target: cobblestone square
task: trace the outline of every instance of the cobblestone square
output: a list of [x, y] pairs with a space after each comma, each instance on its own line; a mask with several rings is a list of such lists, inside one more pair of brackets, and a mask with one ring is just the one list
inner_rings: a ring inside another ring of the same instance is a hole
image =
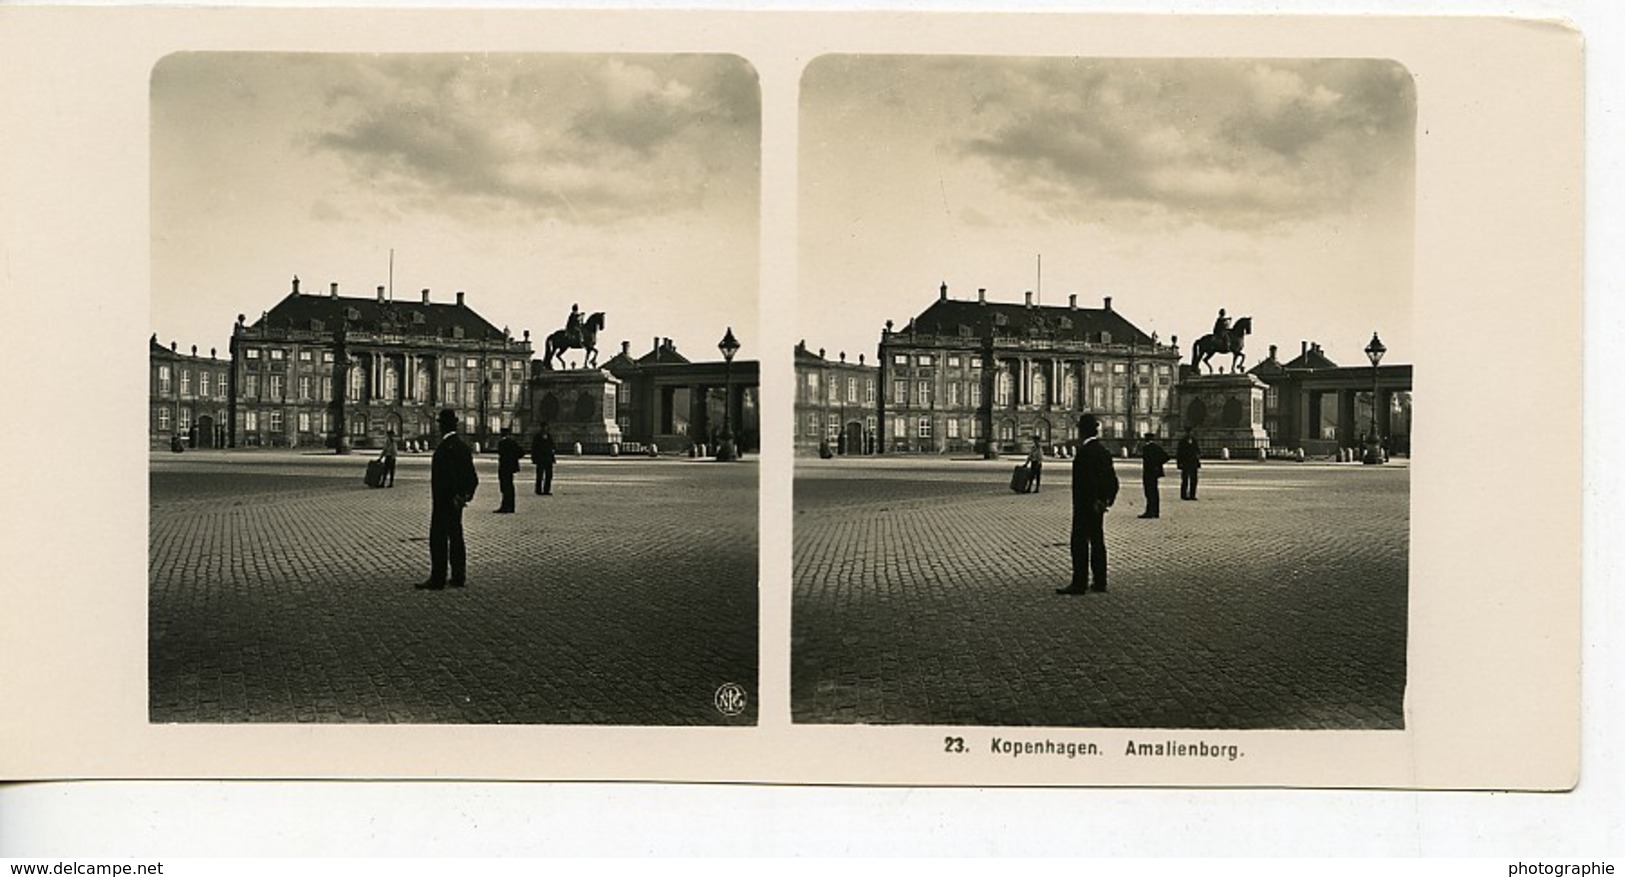
[[1007, 488], [1012, 461], [836, 458], [796, 461], [791, 709], [795, 722], [1248, 729], [1402, 729], [1406, 670], [1409, 519], [1409, 463], [1397, 460], [1385, 467], [1322, 463], [1211, 461], [1202, 470], [1198, 502], [1180, 502], [1177, 471], [1162, 481], [1162, 518], [1145, 520], [1138, 460], [1118, 461], [1122, 490], [1106, 522], [1111, 590], [1085, 596], [1055, 595], [1069, 580], [1070, 463], [1049, 461], [1041, 493], [1017, 495]]
[[[517, 514], [492, 515], [500, 499], [494, 457], [478, 459], [481, 488], [463, 517], [468, 547], [468, 588], [460, 590], [414, 590], [428, 575], [429, 468], [427, 455], [402, 456], [395, 488], [369, 489], [362, 484], [366, 453], [345, 457], [278, 452], [236, 451], [152, 455], [150, 471], [149, 709], [153, 722], [551, 723], [650, 725], [755, 724], [758, 697], [757, 466], [679, 459], [560, 458], [551, 497], [533, 495], [529, 462], [519, 474]], [[716, 692], [729, 682], [744, 688], [743, 710], [729, 716], [718, 709]]]

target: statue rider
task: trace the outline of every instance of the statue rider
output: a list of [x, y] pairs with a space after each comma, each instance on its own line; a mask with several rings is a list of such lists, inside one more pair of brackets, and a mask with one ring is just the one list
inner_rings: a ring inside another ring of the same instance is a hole
[[567, 336], [575, 346], [582, 346], [582, 319], [578, 304], [573, 304], [565, 325], [565, 331]]
[[1221, 308], [1215, 321], [1212, 334], [1218, 352], [1230, 352], [1230, 339], [1231, 321], [1224, 308]]

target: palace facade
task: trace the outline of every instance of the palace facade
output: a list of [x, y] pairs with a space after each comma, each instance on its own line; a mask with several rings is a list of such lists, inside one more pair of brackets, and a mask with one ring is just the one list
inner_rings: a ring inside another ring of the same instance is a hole
[[1167, 435], [1174, 425], [1173, 393], [1181, 357], [1176, 343], [1164, 344], [1143, 332], [1114, 308], [1109, 296], [1100, 308], [1081, 308], [1073, 294], [1065, 306], [1036, 305], [1030, 291], [1021, 304], [990, 301], [984, 288], [974, 300], [954, 300], [943, 283], [936, 301], [898, 330], [889, 320], [879, 340], [878, 446], [883, 453], [1007, 453], [1024, 451], [1034, 443], [1051, 448], [1075, 440], [1077, 417], [1087, 410], [1101, 418], [1103, 442], [1117, 450], [1147, 432]]
[[1269, 356], [1248, 371], [1266, 384], [1263, 422], [1273, 448], [1301, 449], [1309, 456], [1328, 456], [1343, 448], [1358, 448], [1373, 427], [1391, 453], [1409, 456], [1411, 439], [1412, 365], [1404, 364], [1340, 366], [1328, 358], [1318, 342], [1301, 341], [1300, 355], [1287, 362], [1280, 362], [1275, 344], [1269, 346]]
[[228, 361], [219, 359], [213, 349], [207, 357], [200, 357], [194, 344], [189, 355], [180, 352], [175, 341], [167, 347], [161, 345], [155, 333], [149, 341], [149, 447], [170, 449], [178, 438], [182, 447], [224, 447], [228, 440], [228, 406], [231, 366]]
[[849, 362], [844, 350], [835, 361], [826, 358], [824, 348], [812, 353], [802, 340], [794, 350], [795, 390], [793, 437], [795, 453], [825, 456], [874, 454], [879, 451], [880, 371], [876, 365], [865, 362], [865, 355], [860, 353], [856, 362]]
[[227, 402], [228, 446], [321, 447], [380, 447], [389, 430], [404, 441], [426, 441], [435, 435], [435, 415], [441, 408], [456, 408], [463, 417], [462, 432], [480, 442], [496, 435], [505, 426], [521, 432], [532, 349], [528, 331], [521, 340], [491, 324], [468, 306], [461, 291], [452, 303], [434, 301], [426, 288], [418, 301], [389, 301], [382, 286], [373, 298], [341, 296], [337, 282], [324, 294], [301, 293], [297, 276], [288, 295], [250, 324], [240, 314], [231, 337], [231, 370]]

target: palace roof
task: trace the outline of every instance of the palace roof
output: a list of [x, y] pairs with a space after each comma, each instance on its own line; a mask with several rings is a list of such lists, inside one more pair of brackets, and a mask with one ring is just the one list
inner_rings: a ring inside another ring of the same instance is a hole
[[1152, 339], [1108, 305], [1103, 308], [1091, 308], [968, 301], [939, 298], [911, 322], [912, 331], [944, 336], [983, 337], [991, 331], [1000, 336], [1017, 338], [1038, 337], [1078, 342], [1153, 344]]
[[460, 292], [456, 304], [416, 301], [291, 293], [250, 326], [254, 329], [272, 333], [284, 330], [334, 332], [341, 326], [347, 326], [349, 331], [471, 339], [505, 339], [504, 333], [464, 304]]

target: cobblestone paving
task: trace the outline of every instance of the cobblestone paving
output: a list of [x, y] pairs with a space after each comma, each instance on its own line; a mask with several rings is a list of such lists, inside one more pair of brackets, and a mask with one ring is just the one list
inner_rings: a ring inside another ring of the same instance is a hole
[[1179, 502], [1177, 473], [1163, 481], [1161, 519], [1137, 519], [1145, 507], [1137, 460], [1118, 463], [1122, 492], [1106, 523], [1111, 591], [1083, 596], [1054, 595], [1069, 579], [1070, 464], [1060, 460], [1045, 466], [1042, 493], [1017, 496], [1006, 487], [1013, 461], [873, 460], [796, 461], [791, 705], [795, 722], [1091, 727], [1378, 729], [1402, 727], [1406, 663], [1409, 508], [1409, 466], [1218, 462], [1204, 466], [1198, 502]]
[[[648, 724], [754, 724], [757, 698], [757, 465], [682, 460], [560, 459], [551, 497], [534, 496], [528, 462], [519, 476], [517, 514], [490, 514], [500, 500], [494, 459], [481, 459], [479, 497], [465, 512], [469, 585], [463, 590], [419, 591], [412, 586], [428, 577], [428, 457], [403, 457], [394, 489], [367, 490], [360, 481], [366, 458], [242, 451], [152, 455], [150, 482], [149, 707], [154, 722], [339, 722]], [[731, 681], [748, 692], [744, 712], [726, 717], [713, 704], [718, 687]]]

